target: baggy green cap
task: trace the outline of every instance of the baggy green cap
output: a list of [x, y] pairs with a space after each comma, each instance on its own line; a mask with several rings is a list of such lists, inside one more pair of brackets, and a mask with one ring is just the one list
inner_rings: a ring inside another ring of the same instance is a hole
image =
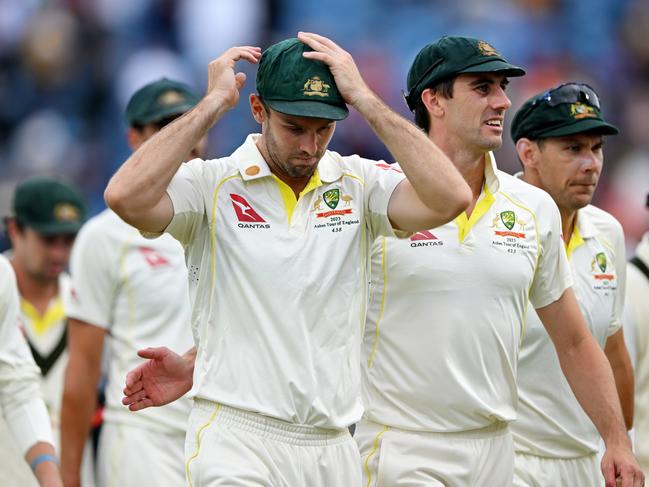
[[343, 98], [338, 90], [331, 72], [324, 62], [303, 58], [303, 53], [312, 49], [297, 39], [291, 38], [273, 45], [264, 51], [260, 61], [256, 79], [257, 92], [267, 105], [278, 112], [289, 115], [337, 120], [345, 119], [349, 113]]
[[131, 98], [126, 107], [126, 117], [130, 126], [137, 125], [144, 125], [182, 114], [191, 109], [199, 102], [200, 98], [188, 85], [165, 78], [162, 78], [139, 89]]
[[415, 58], [409, 70], [407, 77], [407, 90], [406, 101], [410, 109], [414, 110], [415, 103], [420, 97], [424, 90], [448, 78], [464, 73], [475, 73], [498, 72], [510, 77], [523, 76], [526, 72], [521, 68], [510, 64], [488, 43], [479, 39], [460, 36], [444, 36], [421, 49]]
[[615, 135], [619, 133], [618, 128], [604, 121], [596, 92], [589, 86], [583, 83], [569, 82], [558, 86], [534, 96], [526, 101], [516, 113], [511, 125], [510, 132], [513, 141], [515, 142], [524, 137], [533, 140], [549, 137], [557, 137], [586, 132], [593, 132], [605, 135]]
[[85, 220], [86, 214], [86, 205], [83, 197], [76, 189], [55, 179], [42, 177], [34, 177], [26, 180], [19, 184], [14, 193], [12, 208], [14, 216], [19, 223], [34, 230], [38, 233], [45, 235], [60, 234], [73, 234], [78, 232]]

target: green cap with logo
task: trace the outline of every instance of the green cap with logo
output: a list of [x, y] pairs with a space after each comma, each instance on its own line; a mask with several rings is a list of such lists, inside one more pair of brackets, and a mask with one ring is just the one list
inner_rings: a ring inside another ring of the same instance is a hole
[[19, 184], [14, 193], [12, 208], [14, 217], [22, 225], [31, 228], [42, 235], [73, 234], [78, 232], [85, 220], [86, 214], [86, 205], [83, 197], [76, 189], [55, 179], [43, 177], [35, 177], [26, 180]]
[[598, 95], [593, 88], [584, 83], [576, 82], [569, 82], [561, 85], [534, 96], [526, 101], [516, 113], [512, 122], [510, 130], [511, 136], [514, 142], [524, 137], [533, 140], [549, 137], [557, 137], [586, 132], [591, 132], [603, 135], [615, 135], [619, 133], [618, 128], [603, 119]]
[[267, 105], [276, 111], [288, 115], [319, 118], [331, 120], [341, 120], [347, 118], [348, 110], [344, 100], [337, 88], [332, 73], [324, 62], [304, 58], [302, 53], [313, 50], [297, 39], [291, 38], [273, 45], [264, 51], [260, 61], [256, 79], [257, 92]]
[[405, 97], [410, 110], [414, 110], [415, 104], [424, 90], [444, 80], [463, 73], [478, 73], [497, 72], [510, 77], [523, 76], [526, 72], [521, 68], [508, 63], [489, 43], [479, 39], [460, 36], [445, 36], [421, 48], [409, 70], [407, 77], [407, 85], [408, 93]]
[[199, 102], [200, 98], [188, 85], [165, 78], [162, 78], [139, 89], [131, 98], [126, 108], [126, 117], [130, 126], [137, 125], [144, 125], [161, 121], [184, 113], [192, 108]]

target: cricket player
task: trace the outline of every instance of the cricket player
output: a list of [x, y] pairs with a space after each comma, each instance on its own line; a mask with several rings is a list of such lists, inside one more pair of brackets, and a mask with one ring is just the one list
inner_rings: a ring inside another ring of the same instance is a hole
[[[71, 249], [75, 238], [85, 219], [86, 205], [82, 196], [74, 187], [49, 177], [32, 177], [20, 183], [15, 190], [12, 203], [12, 215], [5, 221], [12, 248], [8, 255], [16, 275], [20, 302], [19, 324], [41, 373], [40, 381], [43, 398], [48, 409], [54, 434], [56, 448], [60, 452], [60, 420], [64, 372], [68, 358], [67, 347], [67, 314], [69, 303], [70, 277], [67, 271]], [[90, 441], [86, 441], [83, 468], [84, 479], [89, 487], [93, 485], [92, 451]], [[11, 461], [4, 454], [2, 461]]]
[[[297, 39], [287, 39], [268, 48], [262, 56], [258, 47], [232, 47], [209, 65], [209, 92], [192, 111], [157, 134], [129, 158], [109, 183], [105, 196], [110, 207], [144, 232], [170, 232], [186, 246], [189, 265], [198, 270], [192, 321], [198, 345], [193, 380], [194, 405], [185, 444], [188, 485], [287, 486], [358, 486], [361, 480], [359, 451], [346, 428], [361, 416], [359, 350], [366, 300], [366, 258], [369, 245], [377, 235], [394, 235], [395, 230], [410, 232], [437, 225], [454, 217], [468, 203], [469, 189], [451, 163], [423, 133], [391, 110], [367, 87], [351, 56], [331, 40], [313, 33], [299, 33]], [[211, 161], [195, 160], [183, 165], [181, 156], [238, 102], [245, 76], [233, 70], [237, 61], [259, 62], [255, 94], [250, 95], [250, 107], [263, 133], [250, 136], [231, 156]], [[337, 121], [348, 115], [347, 103], [360, 112], [401, 165], [403, 173], [384, 163], [327, 151]], [[130, 382], [132, 394], [125, 401], [133, 407], [154, 403], [145, 385]]]
[[[69, 339], [70, 361], [66, 372], [62, 422], [62, 472], [66, 486], [79, 486], [79, 468], [83, 443], [95, 402], [94, 391], [99, 380], [104, 342], [108, 342], [108, 367], [104, 421], [100, 436], [97, 464], [97, 480], [100, 487], [157, 485], [181, 485], [184, 481], [184, 438], [190, 407], [189, 399], [184, 398], [163, 408], [131, 414], [121, 404], [121, 392], [124, 374], [139, 363], [135, 351], [149, 345], [163, 345], [183, 351], [192, 346], [187, 270], [183, 250], [179, 243], [169, 236], [154, 240], [146, 239], [109, 209], [90, 219], [80, 233], [72, 253], [71, 264], [73, 296], [69, 311]], [[161, 79], [143, 87], [132, 96], [125, 112], [129, 126], [127, 135], [130, 146], [135, 150], [164, 125], [194, 106], [199, 98], [188, 86], [168, 79]], [[198, 156], [204, 147], [202, 140], [196, 147], [188, 148], [181, 157]]]
[[19, 300], [15, 275], [12, 267], [5, 257], [0, 255], [0, 408], [20, 451], [31, 467], [41, 487], [58, 487], [62, 486], [54, 444], [54, 440], [47, 409], [42, 397], [38, 369], [18, 326], [19, 310]]
[[[635, 340], [637, 355], [635, 375], [636, 383], [635, 410], [635, 443], [637, 456], [645, 474], [649, 476], [649, 298], [649, 232], [646, 232], [638, 245], [634, 256], [628, 266], [627, 281], [629, 303], [635, 328]], [[647, 195], [647, 206], [649, 209], [649, 195]]]
[[[587, 84], [570, 82], [550, 89], [527, 100], [513, 117], [511, 135], [524, 170], [521, 179], [548, 192], [559, 208], [563, 241], [565, 245], [573, 281], [573, 289], [590, 332], [607, 357], [614, 375], [627, 429], [633, 426], [633, 371], [624, 340], [622, 325], [626, 271], [624, 235], [621, 225], [612, 215], [590, 204], [602, 170], [604, 136], [617, 134], [619, 129], [603, 120], [598, 94]], [[529, 309], [519, 358], [518, 383], [519, 401], [517, 419], [512, 425], [516, 455], [514, 486], [573, 485], [602, 485], [597, 456], [599, 437], [597, 430], [576, 399], [563, 373], [552, 343], [536, 312]]]
[[505, 92], [509, 77], [522, 76], [525, 71], [507, 62], [493, 46], [479, 39], [447, 35], [421, 49], [408, 72], [406, 101], [415, 115], [415, 121], [450, 158], [473, 190], [471, 206], [453, 221], [415, 234], [408, 239], [383, 237], [374, 242], [371, 255], [371, 290], [364, 336], [362, 369], [365, 415], [355, 430], [363, 461], [363, 486], [510, 486], [513, 480], [514, 452], [509, 424], [516, 419], [517, 393], [517, 358], [528, 306], [534, 307], [553, 340], [573, 390], [608, 442], [608, 451], [603, 464], [607, 480], [614, 483], [616, 474], [622, 474], [625, 486], [641, 485], [642, 477], [630, 449], [610, 369], [603, 353], [586, 328], [571, 287], [570, 271], [561, 240], [561, 218], [549, 194], [499, 170], [491, 151], [501, 146], [504, 115], [511, 104]]

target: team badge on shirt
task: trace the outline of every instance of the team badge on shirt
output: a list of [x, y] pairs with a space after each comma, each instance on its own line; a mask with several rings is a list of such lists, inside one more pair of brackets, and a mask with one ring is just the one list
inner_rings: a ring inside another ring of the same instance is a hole
[[617, 288], [614, 284], [616, 277], [611, 271], [607, 272], [608, 262], [607, 255], [603, 252], [598, 252], [593, 258], [591, 262], [591, 272], [595, 280], [594, 289], [599, 290], [609, 290]]
[[353, 196], [344, 192], [342, 188], [332, 188], [323, 192], [320, 196], [316, 197], [311, 211], [315, 213], [316, 221], [314, 229], [329, 229], [334, 233], [342, 231], [345, 226], [352, 225], [358, 225], [360, 220], [354, 217]]
[[527, 222], [522, 219], [512, 210], [505, 210], [495, 215], [492, 221], [491, 227], [494, 231], [494, 235], [492, 239], [492, 246], [503, 248], [509, 253], [515, 254], [520, 250], [527, 250], [531, 247], [526, 242], [527, 234], [524, 232]]

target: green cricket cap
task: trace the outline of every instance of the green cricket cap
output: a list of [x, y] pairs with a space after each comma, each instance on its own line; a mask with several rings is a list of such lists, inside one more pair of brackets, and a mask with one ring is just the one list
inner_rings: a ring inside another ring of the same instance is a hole
[[514, 117], [510, 129], [510, 134], [514, 143], [523, 137], [534, 140], [550, 137], [557, 137], [586, 132], [593, 132], [605, 135], [615, 135], [619, 133], [618, 128], [603, 119], [598, 95], [593, 88], [584, 83], [570, 82], [558, 86], [536, 95], [525, 101]]
[[526, 72], [521, 68], [513, 65], [506, 61], [499, 52], [488, 43], [479, 39], [460, 36], [445, 36], [423, 47], [416, 56], [409, 70], [407, 77], [407, 86], [408, 94], [404, 96], [410, 109], [414, 110], [415, 104], [424, 90], [448, 78], [464, 73], [475, 73], [498, 72], [510, 77], [523, 76]]
[[86, 218], [86, 205], [83, 197], [78, 191], [70, 186], [55, 179], [43, 177], [36, 177], [25, 180], [18, 185], [14, 193], [12, 205], [13, 215], [20, 224], [32, 228], [38, 233], [45, 235], [62, 234], [73, 234], [78, 232]]
[[146, 85], [134, 93], [126, 107], [126, 117], [130, 126], [137, 125], [144, 125], [157, 122], [171, 117], [180, 115], [191, 109], [199, 102], [200, 98], [188, 85], [165, 78]]
[[303, 53], [313, 49], [295, 38], [290, 38], [271, 46], [262, 54], [256, 78], [257, 92], [267, 105], [276, 111], [288, 115], [318, 118], [333, 120], [344, 120], [349, 112], [342, 96], [338, 90], [333, 76], [328, 66], [324, 62], [304, 58]]

